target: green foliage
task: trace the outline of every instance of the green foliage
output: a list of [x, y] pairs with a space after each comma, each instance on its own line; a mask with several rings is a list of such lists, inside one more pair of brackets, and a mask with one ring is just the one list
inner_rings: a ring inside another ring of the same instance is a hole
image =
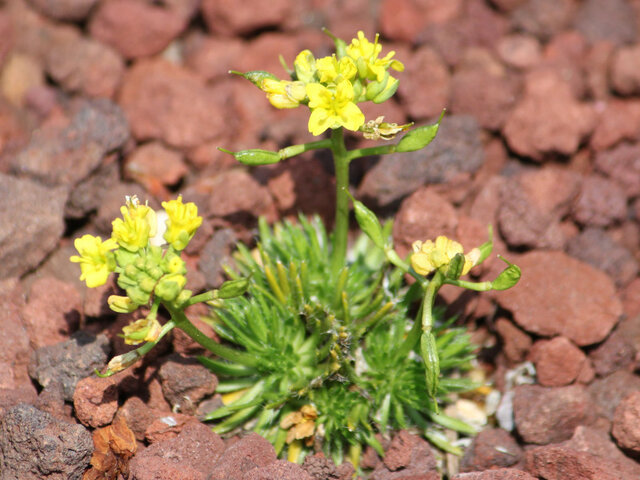
[[[438, 410], [425, 385], [425, 364], [419, 356], [420, 325], [413, 322], [411, 314], [422, 291], [417, 284], [410, 288], [405, 285], [402, 271], [386, 263], [384, 253], [363, 235], [357, 243], [346, 266], [334, 279], [331, 275], [331, 240], [319, 219], [308, 220], [301, 216], [297, 225], [285, 222], [270, 229], [262, 220], [258, 247], [253, 251], [240, 244], [236, 256], [236, 270], [228, 272], [232, 278], [251, 277], [247, 295], [225, 300], [213, 313], [212, 324], [217, 334], [231, 346], [223, 359], [200, 358], [220, 379], [219, 392], [242, 392], [233, 402], [210, 413], [207, 420], [223, 420], [213, 428], [219, 432], [228, 432], [242, 426], [253, 429], [274, 443], [279, 454], [285, 451], [287, 431], [279, 427], [283, 417], [309, 403], [317, 409], [316, 438], [322, 440], [324, 452], [340, 463], [349, 447], [368, 444], [381, 451], [374, 433], [412, 426], [434, 428], [432, 416]], [[433, 331], [438, 352], [441, 377], [434, 395], [443, 402], [450, 393], [474, 388], [471, 382], [452, 377], [455, 372], [468, 368], [473, 355], [473, 347], [463, 329], [453, 327], [437, 313]]]

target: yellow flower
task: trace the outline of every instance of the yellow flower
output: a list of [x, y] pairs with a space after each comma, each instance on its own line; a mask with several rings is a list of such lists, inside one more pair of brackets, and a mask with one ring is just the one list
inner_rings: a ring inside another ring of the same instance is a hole
[[261, 82], [261, 89], [267, 94], [267, 98], [274, 107], [281, 109], [298, 107], [300, 103], [306, 96], [305, 86], [303, 82], [299, 81], [291, 81], [266, 79]]
[[394, 51], [389, 52], [384, 58], [379, 59], [378, 56], [381, 53], [382, 47], [378, 42], [379, 34], [376, 34], [374, 43], [369, 42], [362, 31], [358, 31], [357, 38], [353, 39], [351, 44], [346, 47], [346, 54], [354, 61], [358, 68], [359, 75], [363, 78], [371, 79], [375, 78], [378, 81], [382, 81], [385, 73], [388, 68], [392, 68], [397, 71], [404, 71], [404, 65], [400, 62], [391, 58], [395, 55]]
[[298, 54], [294, 62], [294, 67], [297, 79], [298, 80], [306, 84], [314, 81], [316, 72], [316, 62], [314, 56], [310, 50], [305, 49]]
[[117, 242], [111, 238], [103, 242], [101, 238], [87, 234], [74, 240], [74, 245], [80, 256], [75, 255], [70, 257], [70, 261], [76, 263], [80, 263], [81, 271], [80, 280], [86, 281], [88, 287], [93, 288], [105, 284], [109, 273], [115, 269], [115, 261], [110, 251], [118, 247]]
[[[435, 241], [428, 240], [425, 242], [417, 241], [413, 243], [413, 248], [414, 252], [411, 258], [411, 265], [418, 274], [423, 275], [427, 275], [433, 271], [449, 264], [454, 257], [458, 254], [465, 254], [461, 244], [444, 236], [438, 236]], [[479, 259], [480, 252], [477, 248], [464, 255], [465, 261], [461, 275], [466, 275]]]
[[340, 80], [350, 80], [356, 75], [357, 71], [356, 66], [351, 58], [345, 56], [338, 61], [334, 53], [333, 55], [321, 58], [317, 60], [316, 64], [320, 82], [325, 83], [339, 83]]
[[354, 97], [353, 86], [348, 80], [341, 80], [335, 88], [335, 91], [324, 86], [318, 83], [314, 83], [306, 85], [306, 91], [309, 98], [309, 106], [312, 111], [308, 123], [308, 128], [313, 135], [319, 135], [329, 128], [335, 129], [342, 126], [349, 130], [356, 131], [364, 124], [365, 116], [353, 101]]
[[123, 327], [123, 337], [126, 344], [131, 345], [135, 345], [143, 342], [154, 341], [158, 338], [162, 328], [156, 318], [151, 318], [147, 317], [135, 321], [127, 326]]
[[154, 236], [157, 228], [156, 212], [147, 205], [141, 205], [135, 195], [131, 197], [126, 197], [126, 205], [120, 208], [123, 218], [115, 219], [112, 223], [113, 232], [112, 235], [121, 247], [131, 252], [135, 252], [147, 246], [150, 238]]
[[198, 216], [198, 207], [192, 202], [183, 205], [181, 194], [177, 199], [161, 203], [169, 218], [166, 222], [167, 229], [164, 235], [164, 239], [175, 249], [179, 251], [184, 249], [202, 223], [203, 219]]

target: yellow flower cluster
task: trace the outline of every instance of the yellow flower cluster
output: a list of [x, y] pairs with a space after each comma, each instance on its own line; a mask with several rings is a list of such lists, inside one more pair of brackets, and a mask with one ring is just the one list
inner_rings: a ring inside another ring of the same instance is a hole
[[465, 255], [461, 244], [444, 236], [438, 236], [435, 241], [428, 240], [425, 242], [418, 241], [414, 242], [412, 246], [414, 252], [411, 257], [411, 264], [416, 273], [423, 275], [427, 275], [436, 270], [449, 265], [449, 264], [457, 254], [463, 254], [465, 259], [461, 275], [466, 275], [469, 271], [477, 262], [480, 256], [480, 250], [475, 248]]
[[[105, 284], [110, 273], [117, 270], [117, 258], [127, 258], [131, 260], [132, 256], [154, 244], [154, 238], [158, 231], [164, 231], [163, 238], [175, 251], [182, 251], [189, 242], [202, 222], [202, 217], [198, 216], [197, 206], [193, 203], [184, 204], [180, 195], [176, 200], [161, 203], [168, 218], [165, 222], [166, 229], [159, 228], [156, 212], [147, 205], [141, 205], [136, 196], [126, 198], [126, 205], [121, 208], [122, 218], [118, 218], [112, 222], [112, 237], [103, 242], [101, 237], [87, 234], [75, 240], [74, 244], [79, 254], [69, 258], [71, 262], [80, 263], [81, 271], [80, 279], [86, 282], [87, 286], [91, 288]], [[112, 251], [117, 249], [120, 253], [119, 257]], [[176, 275], [170, 267], [169, 274]], [[172, 257], [178, 261], [180, 257]]]
[[388, 70], [402, 71], [404, 67], [402, 63], [393, 59], [395, 52], [389, 52], [384, 58], [379, 58], [382, 48], [378, 41], [378, 34], [373, 43], [366, 39], [363, 32], [359, 31], [351, 43], [336, 54], [317, 59], [309, 50], [304, 50], [296, 56], [291, 80], [281, 80], [267, 76], [256, 83], [266, 94], [271, 104], [277, 108], [294, 108], [302, 104], [307, 104], [311, 111], [308, 124], [309, 131], [315, 135], [320, 135], [328, 129], [335, 129], [341, 127], [354, 131], [358, 130], [365, 124], [365, 118], [357, 103], [368, 100], [379, 103], [389, 98], [397, 90], [398, 80], [390, 76]]

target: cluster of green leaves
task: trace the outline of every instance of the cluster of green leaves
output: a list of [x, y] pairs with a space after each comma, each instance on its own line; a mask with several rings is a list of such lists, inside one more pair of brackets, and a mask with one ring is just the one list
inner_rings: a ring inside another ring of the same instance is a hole
[[[466, 426], [442, 415], [426, 391], [424, 363], [418, 354], [421, 325], [411, 319], [423, 292], [419, 286], [406, 287], [402, 271], [388, 264], [382, 251], [363, 234], [350, 253], [351, 258], [337, 276], [331, 276], [331, 240], [319, 218], [308, 220], [301, 216], [297, 224], [286, 222], [270, 228], [261, 220], [257, 248], [253, 251], [240, 244], [236, 256], [236, 269], [227, 271], [232, 278], [252, 277], [246, 295], [225, 300], [213, 311], [212, 326], [227, 346], [219, 359], [201, 357], [201, 361], [220, 377], [219, 392], [241, 392], [234, 401], [210, 413], [207, 420], [221, 420], [214, 429], [222, 434], [241, 427], [252, 428], [271, 441], [279, 454], [285, 451], [287, 431], [279, 427], [282, 417], [311, 403], [317, 409], [316, 436], [322, 443], [324, 451], [340, 464], [346, 449], [368, 445], [383, 453], [374, 435], [393, 429], [417, 427], [429, 438], [438, 442], [437, 423], [469, 432]], [[468, 380], [458, 378], [457, 372], [469, 368], [474, 349], [465, 330], [442, 321], [442, 315], [436, 315], [435, 331], [442, 375], [436, 397], [443, 402], [451, 393], [468, 390], [474, 386]], [[452, 450], [452, 446], [439, 441], [440, 447]]]

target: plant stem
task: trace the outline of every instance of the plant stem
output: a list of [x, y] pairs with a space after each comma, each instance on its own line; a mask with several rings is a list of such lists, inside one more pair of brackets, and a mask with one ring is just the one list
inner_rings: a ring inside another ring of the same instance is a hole
[[298, 155], [307, 151], [324, 148], [332, 148], [332, 143], [330, 139], [323, 139], [323, 140], [301, 144], [288, 146], [278, 151], [281, 159], [286, 159]]
[[347, 193], [349, 184], [349, 162], [348, 153], [344, 143], [343, 128], [332, 129], [331, 140], [331, 150], [333, 155], [336, 181], [336, 202], [335, 221], [333, 235], [333, 242], [331, 256], [331, 270], [332, 278], [336, 279], [345, 264], [346, 257], [349, 222], [349, 198]]
[[422, 316], [422, 331], [427, 333], [431, 331], [433, 324], [433, 308], [437, 292], [444, 282], [444, 275], [437, 269], [426, 289], [422, 307], [423, 307]]
[[252, 367], [257, 366], [258, 362], [255, 357], [248, 354], [225, 346], [218, 343], [211, 338], [202, 333], [197, 327], [190, 322], [182, 310], [177, 310], [165, 305], [169, 311], [176, 327], [180, 328], [192, 339], [213, 353], [229, 361]]

